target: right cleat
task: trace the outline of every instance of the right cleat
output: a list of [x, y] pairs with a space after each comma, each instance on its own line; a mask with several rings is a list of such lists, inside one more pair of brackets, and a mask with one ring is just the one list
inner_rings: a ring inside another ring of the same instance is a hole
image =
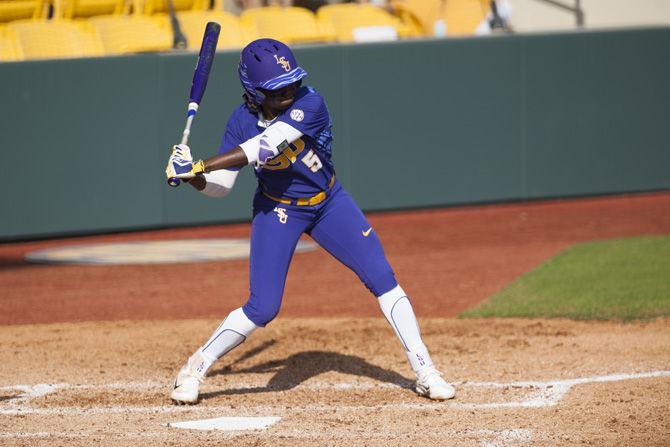
[[208, 366], [212, 363], [208, 361], [199, 352], [196, 352], [181, 369], [176, 377], [170, 397], [176, 404], [194, 404], [198, 402], [199, 394], [199, 386], [204, 380], [204, 375]]
[[175, 380], [172, 392], [171, 392], [170, 397], [176, 404], [193, 404], [197, 403], [199, 395], [199, 389], [200, 381], [195, 377], [191, 375], [183, 368], [182, 369]]

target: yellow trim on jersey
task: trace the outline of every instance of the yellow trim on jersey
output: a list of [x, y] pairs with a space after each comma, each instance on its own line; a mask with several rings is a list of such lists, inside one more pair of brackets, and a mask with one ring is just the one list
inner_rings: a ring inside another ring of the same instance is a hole
[[[284, 204], [290, 205], [305, 206], [314, 206], [324, 201], [327, 197], [327, 191], [322, 191], [315, 195], [309, 198], [289, 199], [275, 197], [263, 191], [262, 190], [262, 194], [274, 201]], [[329, 191], [335, 183], [335, 175], [333, 175], [329, 183], [328, 187]]]
[[273, 170], [279, 170], [288, 168], [293, 163], [297, 160], [297, 156], [305, 149], [305, 143], [301, 139], [297, 139], [287, 147], [279, 154], [266, 162], [263, 166], [264, 169]]

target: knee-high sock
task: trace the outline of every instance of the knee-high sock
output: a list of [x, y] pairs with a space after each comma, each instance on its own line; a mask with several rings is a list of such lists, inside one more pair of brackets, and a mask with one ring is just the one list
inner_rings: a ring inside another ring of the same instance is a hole
[[244, 313], [241, 307], [231, 312], [224, 320], [214, 332], [207, 342], [201, 346], [191, 359], [198, 364], [192, 366], [202, 377], [215, 361], [245, 341], [246, 339], [257, 327]]
[[433, 364], [427, 349], [421, 337], [419, 327], [409, 299], [400, 285], [378, 297], [379, 304], [385, 316], [403, 345], [412, 368], [416, 372], [426, 367], [432, 367]]

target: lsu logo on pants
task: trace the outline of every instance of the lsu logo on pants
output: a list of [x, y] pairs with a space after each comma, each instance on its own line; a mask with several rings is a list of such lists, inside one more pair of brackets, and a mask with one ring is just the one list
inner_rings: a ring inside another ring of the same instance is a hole
[[276, 207], [272, 210], [276, 213], [280, 223], [285, 224], [287, 221], [288, 216], [286, 210], [287, 209]]

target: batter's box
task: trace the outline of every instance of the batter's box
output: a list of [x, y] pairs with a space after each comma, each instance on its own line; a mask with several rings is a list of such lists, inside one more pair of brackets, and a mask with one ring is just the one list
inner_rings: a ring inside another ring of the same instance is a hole
[[[458, 401], [453, 402], [453, 406], [464, 408], [476, 408], [480, 409], [493, 408], [538, 408], [554, 406], [576, 385], [592, 383], [615, 382], [626, 380], [656, 377], [670, 377], [670, 371], [654, 371], [645, 373], [625, 374], [618, 374], [563, 380], [540, 382], [519, 382], [507, 383], [485, 382], [465, 382], [456, 387], [460, 391], [457, 397]], [[482, 390], [479, 395], [480, 402], [476, 402], [477, 392], [473, 394], [471, 400], [463, 397], [465, 392]], [[502, 398], [507, 392], [508, 398]], [[518, 397], [513, 398], [515, 392]]]
[[75, 408], [80, 407], [93, 408], [91, 407], [100, 408], [124, 405], [125, 406], [147, 406], [162, 405], [168, 402], [167, 397], [167, 393], [168, 387], [145, 389], [136, 389], [131, 392], [122, 389], [106, 388], [92, 388], [88, 387], [81, 388], [76, 386], [74, 387], [66, 387], [59, 389], [55, 392], [38, 397], [32, 399], [30, 403], [35, 408], [42, 408], [65, 407]]
[[553, 386], [542, 387], [535, 385], [521, 386], [517, 385], [464, 383], [457, 386], [457, 399], [454, 403], [460, 403], [479, 407], [486, 406], [496, 407], [499, 406], [527, 406], [531, 402], [549, 399], [554, 391]]
[[52, 412], [77, 413], [78, 410], [96, 408], [104, 412], [104, 408], [124, 406], [128, 407], [133, 406], [150, 408], [146, 405], [164, 404], [166, 400], [166, 387], [151, 383], [137, 383], [103, 384], [99, 385], [87, 384], [81, 385], [60, 383], [55, 384], [17, 385], [0, 388], [0, 396], [7, 396], [5, 400], [0, 399], [0, 414], [11, 414], [25, 412], [47, 413]]
[[14, 400], [18, 398], [23, 394], [17, 390], [15, 391], [11, 391], [8, 390], [0, 392], [0, 404], [7, 401]]
[[[19, 385], [0, 387], [0, 414], [22, 414], [33, 413], [40, 414], [59, 413], [64, 414], [101, 413], [149, 413], [182, 411], [183, 407], [165, 404], [165, 385], [157, 383], [135, 383], [88, 385], [55, 384]], [[670, 371], [654, 371], [644, 373], [618, 374], [553, 381], [500, 383], [494, 382], [471, 382], [457, 383], [457, 399], [442, 403], [401, 401], [372, 406], [408, 410], [433, 408], [440, 409], [447, 405], [452, 408], [474, 409], [537, 408], [554, 406], [575, 386], [584, 384], [609, 382], [658, 377], [670, 377]], [[288, 407], [281, 401], [281, 393], [278, 393], [274, 403], [250, 404], [244, 408], [251, 413], [278, 412], [283, 415], [307, 411], [331, 411], [335, 408], [341, 411], [369, 411], [371, 406], [343, 399], [339, 405], [320, 402]], [[393, 387], [401, 398], [403, 390], [397, 385], [386, 383], [353, 383], [308, 383], [300, 387], [344, 393], [355, 391], [362, 395], [368, 396], [367, 390], [382, 388], [388, 392]], [[211, 407], [199, 405], [188, 408], [194, 410], [231, 410], [230, 406]]]

